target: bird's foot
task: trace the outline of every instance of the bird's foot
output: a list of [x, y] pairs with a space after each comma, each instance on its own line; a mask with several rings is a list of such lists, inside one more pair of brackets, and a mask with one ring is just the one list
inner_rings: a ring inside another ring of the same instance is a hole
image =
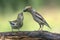
[[37, 31], [44, 32], [42, 31], [44, 30], [40, 29]]

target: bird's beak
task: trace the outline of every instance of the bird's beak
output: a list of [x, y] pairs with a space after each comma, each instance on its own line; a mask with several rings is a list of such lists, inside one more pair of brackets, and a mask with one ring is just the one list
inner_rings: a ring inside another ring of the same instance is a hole
[[26, 12], [27, 10], [27, 8], [25, 8], [24, 7], [23, 12]]
[[23, 12], [25, 12], [25, 9], [23, 9]]

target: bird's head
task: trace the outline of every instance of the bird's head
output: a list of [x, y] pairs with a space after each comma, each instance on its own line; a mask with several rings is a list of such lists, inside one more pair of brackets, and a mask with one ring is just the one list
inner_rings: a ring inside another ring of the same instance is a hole
[[30, 6], [26, 6], [28, 7], [25, 7], [23, 11], [25, 12], [28, 11], [29, 11], [33, 8]]
[[23, 12], [22, 12], [17, 15], [19, 16], [23, 16]]
[[24, 18], [23, 13], [24, 12], [22, 12], [18, 14], [17, 21], [20, 20], [18, 21], [23, 21]]

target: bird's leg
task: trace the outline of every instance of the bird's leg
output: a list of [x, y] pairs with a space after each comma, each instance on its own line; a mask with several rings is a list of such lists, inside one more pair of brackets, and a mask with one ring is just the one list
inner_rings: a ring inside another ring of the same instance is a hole
[[45, 25], [41, 25], [41, 29], [39, 30], [43, 31], [43, 26]]
[[13, 33], [13, 29], [12, 27], [12, 31]]
[[41, 31], [43, 31], [43, 25], [41, 25], [40, 28]]
[[18, 31], [19, 33], [19, 28]]
[[13, 33], [13, 28], [12, 31]]
[[37, 30], [40, 31], [41, 26], [40, 24], [40, 28]]
[[40, 25], [40, 26], [39, 30], [42, 31], [43, 31], [43, 26], [45, 25]]

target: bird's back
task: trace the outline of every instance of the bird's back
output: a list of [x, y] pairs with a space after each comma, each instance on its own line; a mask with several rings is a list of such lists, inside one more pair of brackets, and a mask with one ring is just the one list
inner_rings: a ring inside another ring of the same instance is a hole
[[[42, 23], [43, 24], [49, 27], [50, 29], [50, 26], [49, 25], [43, 17], [42, 15], [37, 12], [33, 10], [32, 13], [33, 19], [40, 24]], [[31, 12], [30, 11], [30, 13], [31, 13]]]

